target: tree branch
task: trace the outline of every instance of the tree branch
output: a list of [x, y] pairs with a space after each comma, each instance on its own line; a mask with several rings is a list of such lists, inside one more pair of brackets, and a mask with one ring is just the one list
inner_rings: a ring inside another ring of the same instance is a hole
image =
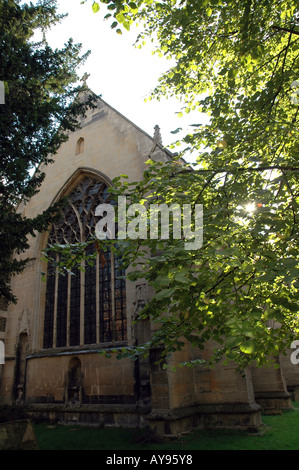
[[295, 26], [295, 24], [292, 29], [290, 29], [286, 28], [273, 25], [272, 27], [271, 25], [271, 28], [279, 31], [282, 31], [290, 33], [297, 35], [299, 35], [299, 31], [296, 31], [294, 30]]
[[235, 271], [239, 267], [234, 267], [234, 268], [223, 275], [219, 280], [219, 281], [216, 282], [216, 284], [206, 291], [205, 290], [205, 294], [207, 294], [211, 292], [213, 290], [227, 277]]
[[226, 173], [251, 172], [261, 172], [270, 170], [291, 171], [298, 171], [299, 167], [289, 166], [283, 166], [276, 165], [272, 166], [268, 166], [253, 168], [244, 167], [238, 168], [224, 168], [216, 170], [217, 169], [192, 169], [179, 171], [177, 174], [188, 173], [192, 173], [192, 174], [196, 173], [203, 174], [213, 172], [216, 174], [222, 173]]

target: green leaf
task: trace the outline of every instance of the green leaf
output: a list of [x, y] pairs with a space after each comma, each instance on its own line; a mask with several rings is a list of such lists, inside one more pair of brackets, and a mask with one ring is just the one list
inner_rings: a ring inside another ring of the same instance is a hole
[[123, 27], [128, 31], [130, 30], [130, 25], [128, 21], [124, 21], [123, 23]]
[[181, 127], [180, 127], [175, 130], [170, 132], [173, 134], [176, 134], [180, 132], [182, 129]]
[[253, 353], [255, 349], [255, 345], [253, 341], [250, 340], [246, 342], [242, 344], [241, 343], [240, 350], [246, 354], [251, 354]]
[[125, 21], [125, 17], [124, 17], [123, 13], [118, 13], [116, 16], [116, 18], [119, 23], [123, 23]]
[[226, 340], [226, 347], [230, 349], [235, 348], [235, 347], [240, 345], [242, 341], [242, 337], [240, 336], [234, 336], [236, 337], [231, 337]]
[[175, 291], [175, 289], [173, 288], [171, 289], [166, 289], [162, 290], [155, 295], [155, 299], [158, 300], [160, 300], [171, 297]]
[[238, 70], [234, 68], [230, 68], [232, 69], [229, 69], [228, 74], [228, 78], [234, 79], [237, 75], [238, 74]]
[[97, 13], [100, 9], [99, 3], [97, 2], [93, 2], [92, 9], [93, 13]]
[[136, 3], [132, 2], [131, 2], [128, 4], [134, 14], [135, 13], [138, 11], [138, 7]]
[[220, 70], [219, 75], [223, 76], [224, 75], [227, 73], [228, 70], [225, 66], [222, 70], [221, 68], [221, 72]]
[[177, 272], [179, 273], [176, 273], [174, 277], [175, 281], [177, 281], [181, 283], [188, 284], [190, 284], [190, 282], [188, 278], [185, 276], [187, 275], [181, 272]]

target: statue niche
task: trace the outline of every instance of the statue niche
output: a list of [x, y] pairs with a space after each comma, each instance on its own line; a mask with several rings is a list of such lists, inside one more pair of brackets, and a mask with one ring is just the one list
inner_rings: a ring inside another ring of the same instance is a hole
[[81, 362], [79, 358], [75, 357], [70, 360], [69, 365], [67, 382], [66, 393], [66, 404], [71, 405], [75, 405], [80, 406], [82, 403], [82, 383], [81, 366]]

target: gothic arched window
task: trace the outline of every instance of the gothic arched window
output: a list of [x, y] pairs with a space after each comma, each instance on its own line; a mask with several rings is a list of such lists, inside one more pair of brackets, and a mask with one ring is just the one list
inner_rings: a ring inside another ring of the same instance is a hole
[[[70, 274], [64, 275], [56, 273], [51, 274], [51, 264], [49, 260], [46, 293], [43, 347], [50, 348], [94, 344], [115, 341], [122, 341], [127, 339], [125, 281], [120, 277], [124, 274], [120, 266], [120, 259], [116, 258], [110, 250], [103, 252], [96, 250], [96, 246], [88, 246], [88, 252], [95, 255], [95, 262], [91, 265], [83, 263]], [[109, 193], [107, 185], [102, 181], [94, 179], [88, 176], [83, 179], [73, 190], [69, 196], [68, 203], [64, 209], [61, 221], [52, 226], [49, 237], [48, 243], [66, 244], [86, 241], [90, 236], [94, 235], [94, 229], [97, 221], [93, 215], [98, 204], [108, 202]]]

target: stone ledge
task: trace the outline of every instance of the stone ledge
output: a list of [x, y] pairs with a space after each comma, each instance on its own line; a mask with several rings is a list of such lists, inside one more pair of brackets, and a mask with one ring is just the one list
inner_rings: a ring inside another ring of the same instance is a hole
[[148, 420], [158, 420], [162, 419], [173, 420], [184, 417], [192, 416], [196, 414], [234, 414], [253, 413], [261, 411], [261, 406], [256, 403], [247, 404], [245, 403], [224, 403], [220, 404], [206, 404], [194, 405], [189, 407], [173, 409], [174, 410], [155, 410], [149, 415]]
[[255, 398], [256, 402], [261, 405], [263, 413], [264, 411], [268, 412], [272, 410], [276, 411], [281, 410], [288, 410], [293, 409], [292, 401], [292, 397], [290, 393], [285, 391], [271, 391], [269, 392], [255, 392]]
[[101, 343], [92, 345], [84, 346], [72, 346], [42, 349], [31, 353], [26, 356], [26, 360], [34, 359], [38, 359], [48, 357], [54, 357], [74, 355], [78, 355], [94, 353], [98, 353], [101, 351], [112, 349], [120, 349], [128, 345], [128, 341], [120, 341], [116, 342]]
[[148, 425], [153, 433], [157, 435], [171, 438], [180, 436], [198, 429], [225, 429], [245, 431], [257, 433], [263, 426], [261, 418], [261, 407], [255, 402], [253, 403], [240, 403], [230, 404], [232, 403], [215, 404], [195, 405], [190, 407], [171, 410], [166, 412], [158, 410], [152, 412], [147, 418]]
[[292, 395], [288, 392], [282, 391], [265, 391], [267, 392], [262, 391], [258, 391], [256, 392], [255, 393], [255, 397], [262, 398], [274, 398], [272, 397], [279, 398], [290, 398], [291, 396]]
[[49, 422], [57, 422], [61, 424], [75, 424], [87, 426], [112, 427], [123, 427], [138, 428], [146, 426], [146, 419], [151, 409], [144, 406], [122, 405], [77, 405], [70, 406], [60, 405], [35, 405], [26, 406], [23, 412], [33, 420], [45, 420]]
[[120, 405], [122, 404], [102, 404], [88, 405], [90, 404], [73, 405], [47, 404], [26, 404], [23, 408], [25, 412], [34, 412], [39, 411], [43, 412], [76, 413], [137, 413], [148, 414], [151, 410], [150, 406], [140, 404], [136, 404], [132, 405], [128, 404]]

